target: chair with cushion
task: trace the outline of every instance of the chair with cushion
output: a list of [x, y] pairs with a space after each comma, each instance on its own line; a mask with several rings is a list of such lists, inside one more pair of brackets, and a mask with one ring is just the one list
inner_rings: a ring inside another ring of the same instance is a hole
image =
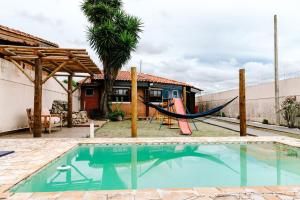
[[[50, 114], [50, 113], [49, 109], [45, 108], [43, 108], [42, 111], [41, 122], [42, 120], [42, 127], [46, 129], [45, 130], [46, 132], [48, 128], [48, 132], [51, 133], [52, 128], [56, 127], [60, 127], [60, 130], [62, 130], [63, 122], [63, 118], [62, 114]], [[31, 108], [27, 108], [29, 109], [26, 109], [27, 113], [28, 121], [29, 128], [31, 133], [32, 133], [33, 125], [33, 113]]]

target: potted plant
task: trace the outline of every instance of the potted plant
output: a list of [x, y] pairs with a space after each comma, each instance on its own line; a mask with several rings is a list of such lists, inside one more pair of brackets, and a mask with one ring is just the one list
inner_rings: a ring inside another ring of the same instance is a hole
[[269, 124], [269, 121], [267, 119], [263, 119], [262, 124]]
[[110, 112], [108, 116], [111, 121], [122, 121], [125, 115], [125, 112], [121, 110], [121, 104], [117, 104], [116, 107], [116, 109], [114, 111]]

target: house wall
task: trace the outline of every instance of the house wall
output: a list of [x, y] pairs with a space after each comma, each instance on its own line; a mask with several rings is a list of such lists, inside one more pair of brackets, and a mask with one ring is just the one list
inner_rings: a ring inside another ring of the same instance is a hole
[[[101, 95], [100, 90], [98, 87], [82, 87], [81, 90], [81, 109], [84, 110], [85, 110], [90, 114], [92, 110], [97, 109], [99, 109]], [[94, 92], [93, 96], [86, 96], [86, 90], [89, 89], [93, 89], [94, 91]]]
[[162, 85], [163, 91], [163, 98], [165, 99], [172, 98], [173, 96], [172, 92], [174, 91], [172, 90], [177, 90], [178, 92], [178, 96], [181, 97], [182, 95], [182, 86], [170, 85], [164, 85], [163, 87]]
[[[115, 110], [116, 108], [120, 108], [121, 110], [125, 112], [125, 116], [126, 118], [130, 118], [131, 116], [131, 103], [129, 102], [124, 102], [122, 103], [113, 103], [112, 105], [112, 109]], [[146, 117], [146, 106], [140, 101], [138, 101], [138, 106], [137, 104], [138, 110], [138, 117], [142, 118]], [[143, 88], [138, 88], [138, 96], [144, 97], [145, 93], [145, 89]], [[151, 116], [155, 113], [155, 109], [151, 108], [149, 108], [149, 116]]]
[[[34, 94], [34, 90], [33, 83], [27, 79], [21, 71], [12, 63], [0, 58], [0, 108], [1, 112], [0, 117], [0, 132], [3, 132], [15, 130], [28, 127], [27, 122], [26, 108], [33, 108]], [[43, 91], [42, 106], [50, 109], [54, 100], [63, 100], [67, 101], [67, 94], [55, 80], [51, 78], [43, 86]], [[79, 105], [80, 100], [78, 91], [73, 94], [73, 110], [78, 112], [80, 104]], [[33, 78], [34, 76], [34, 72], [26, 69], [30, 73]]]
[[[251, 86], [246, 87], [246, 100], [247, 118], [252, 121], [262, 122], [263, 119], [267, 119], [271, 123], [275, 123], [275, 111], [274, 88], [274, 82], [271, 82], [262, 84]], [[205, 110], [219, 105], [236, 96], [238, 96], [238, 89], [234, 89], [236, 90], [231, 90], [212, 94], [204, 95], [196, 98], [196, 102], [200, 110]], [[288, 96], [296, 96], [298, 101], [300, 101], [300, 88], [298, 87], [300, 84], [300, 77], [283, 80], [280, 80], [279, 84], [280, 96], [280, 104]], [[238, 106], [239, 104], [238, 99], [221, 111], [227, 116], [232, 117], [237, 117], [239, 114], [239, 110]], [[280, 120], [284, 123], [283, 119]]]

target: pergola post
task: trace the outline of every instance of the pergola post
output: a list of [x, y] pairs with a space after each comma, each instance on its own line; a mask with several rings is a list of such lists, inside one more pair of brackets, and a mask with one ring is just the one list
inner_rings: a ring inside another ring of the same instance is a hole
[[34, 90], [34, 118], [33, 133], [33, 137], [41, 137], [42, 135], [42, 121], [41, 117], [42, 107], [42, 70], [41, 59], [35, 59], [35, 68], [34, 66], [35, 71]]
[[70, 74], [68, 77], [68, 106], [67, 121], [68, 125], [67, 123], [68, 128], [72, 128], [73, 127], [72, 120], [72, 114], [73, 110], [72, 108], [73, 98], [73, 94], [72, 90], [73, 90], [72, 84], [73, 78], [73, 74]]

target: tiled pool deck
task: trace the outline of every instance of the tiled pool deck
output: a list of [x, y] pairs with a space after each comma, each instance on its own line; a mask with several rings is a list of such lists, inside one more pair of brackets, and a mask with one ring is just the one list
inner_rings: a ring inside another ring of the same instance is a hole
[[139, 143], [192, 143], [223, 142], [278, 142], [289, 145], [300, 147], [300, 140], [286, 137], [246, 137], [242, 138], [238, 137], [203, 137], [199, 138], [179, 137], [174, 138], [110, 138], [97, 138], [93, 139], [85, 138], [69, 138], [65, 139], [61, 138], [53, 139], [0, 139], [0, 150], [12, 150], [16, 152], [0, 158], [0, 199], [64, 199], [84, 199], [115, 200], [119, 199], [130, 200], [156, 200], [177, 200], [224, 199], [228, 200], [235, 199], [262, 199], [275, 200], [280, 199], [284, 200], [295, 199], [300, 199], [300, 186], [283, 186], [261, 187], [244, 187], [210, 188], [171, 189], [143, 190], [107, 191], [67, 192], [25, 193], [19, 193], [13, 194], [7, 190], [53, 160], [69, 150], [79, 144], [92, 143], [106, 144]]

